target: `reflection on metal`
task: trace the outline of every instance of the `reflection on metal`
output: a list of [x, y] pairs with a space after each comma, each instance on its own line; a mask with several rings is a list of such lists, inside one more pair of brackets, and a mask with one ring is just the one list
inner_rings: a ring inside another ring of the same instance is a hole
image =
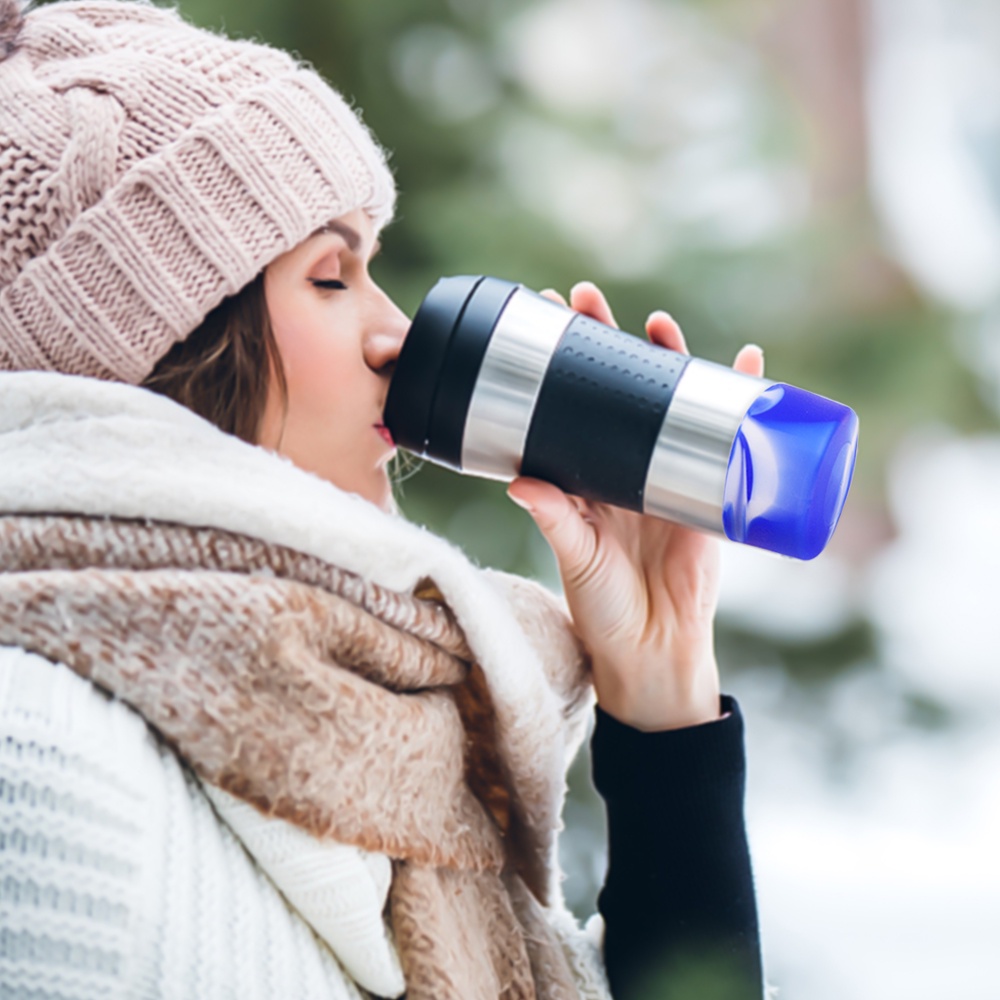
[[468, 412], [462, 446], [462, 470], [479, 475], [506, 480], [517, 476], [529, 426], [546, 369], [559, 340], [574, 314], [527, 289], [519, 289], [512, 297], [500, 317], [485, 354]]
[[750, 405], [771, 382], [737, 372], [729, 368], [699, 359], [692, 359], [677, 386], [651, 457], [644, 494], [645, 512], [672, 519], [682, 518], [704, 530], [723, 535], [722, 517], [723, 495], [733, 440]]

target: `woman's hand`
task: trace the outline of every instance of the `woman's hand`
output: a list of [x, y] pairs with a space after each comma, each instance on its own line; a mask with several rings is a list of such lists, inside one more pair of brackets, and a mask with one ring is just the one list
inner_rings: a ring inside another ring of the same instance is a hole
[[[718, 597], [719, 575], [718, 542], [709, 536], [661, 519], [571, 497], [552, 484], [524, 477], [514, 480], [508, 491], [513, 500], [528, 510], [557, 558], [569, 608], [578, 634], [591, 655], [598, 702], [604, 710], [625, 724], [650, 732], [693, 725], [718, 718], [720, 689], [713, 642], [713, 623]], [[584, 281], [571, 290], [570, 307], [609, 325], [616, 325], [606, 300], [597, 287]], [[687, 354], [687, 348], [679, 325], [665, 312], [654, 312], [645, 323], [650, 341]], [[752, 375], [763, 374], [763, 355], [759, 347], [747, 346], [740, 351], [733, 367]], [[564, 301], [554, 293], [546, 293], [556, 301]]]

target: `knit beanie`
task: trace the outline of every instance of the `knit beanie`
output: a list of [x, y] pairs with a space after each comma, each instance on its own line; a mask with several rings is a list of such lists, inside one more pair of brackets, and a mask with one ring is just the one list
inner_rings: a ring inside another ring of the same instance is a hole
[[51, 370], [139, 384], [174, 343], [185, 338], [220, 301], [248, 284], [269, 262], [339, 215], [362, 207], [379, 229], [392, 214], [395, 189], [381, 150], [345, 101], [307, 67], [265, 45], [228, 39], [185, 23], [178, 13], [137, 0], [66, 0], [24, 11], [19, 0], [0, 0], [0, 370]]

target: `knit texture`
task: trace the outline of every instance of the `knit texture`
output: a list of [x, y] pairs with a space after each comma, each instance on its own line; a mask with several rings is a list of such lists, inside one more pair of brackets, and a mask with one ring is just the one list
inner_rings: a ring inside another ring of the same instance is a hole
[[287, 905], [226, 826], [221, 824], [195, 779], [152, 735], [142, 719], [64, 668], [22, 651], [0, 647], [0, 995], [5, 1000], [268, 1000], [281, 996], [310, 1000], [361, 1000], [362, 995], [328, 950], [317, 946], [312, 930]]
[[[499, 746], [535, 805], [538, 826], [556, 831], [562, 802], [561, 775], [584, 737], [593, 690], [555, 667], [573, 656], [566, 629], [555, 627], [529, 637], [516, 618], [542, 605], [545, 593], [516, 579], [475, 570], [461, 552], [430, 533], [338, 489], [270, 453], [232, 438], [172, 401], [135, 387], [49, 373], [0, 373], [0, 510], [15, 513], [67, 513], [217, 528], [311, 556], [387, 590], [412, 594], [431, 578], [455, 616], [489, 686]], [[558, 623], [554, 613], [543, 620]]]
[[384, 917], [392, 876], [392, 864], [387, 855], [308, 835], [292, 824], [266, 816], [250, 805], [206, 782], [202, 788], [220, 815], [259, 866], [280, 889], [285, 898], [335, 954], [349, 975], [361, 986], [379, 997], [398, 997], [406, 988], [400, 961]]
[[[127, 387], [29, 373], [0, 377], [0, 508], [13, 512], [0, 530], [0, 640], [63, 661], [136, 707], [204, 777], [256, 807], [262, 823], [287, 822], [324, 844], [328, 838], [394, 859], [389, 911], [410, 998], [605, 997], [601, 974], [576, 931], [566, 934], [554, 850], [566, 760], [579, 741], [590, 698], [579, 650], [551, 599], [527, 583], [485, 578], [436, 539], [353, 500], [265, 453], [219, 433], [176, 405]], [[242, 841], [305, 917], [308, 878], [292, 856], [244, 830]], [[116, 503], [135, 504], [148, 486], [177, 520], [203, 523], [216, 503], [228, 523], [218, 529], [120, 521], [101, 496], [113, 484]], [[248, 488], [255, 467], [290, 510], [276, 510]], [[61, 506], [106, 508], [101, 519], [30, 514]], [[255, 512], [266, 515], [252, 538], [230, 529]], [[183, 449], [169, 441], [175, 425], [194, 436]], [[409, 580], [408, 590], [389, 594], [387, 583]], [[339, 546], [345, 567], [327, 562]], [[132, 488], [155, 468], [154, 483]], [[306, 551], [281, 545], [296, 536]], [[297, 497], [312, 511], [297, 517]], [[199, 459], [212, 475], [198, 479]]]
[[394, 187], [381, 150], [344, 100], [314, 73], [285, 54], [261, 44], [229, 40], [185, 23], [177, 13], [135, 0], [71, 0], [31, 9], [21, 20], [16, 0], [0, 0], [0, 370], [54, 370], [139, 384], [174, 343], [186, 337], [221, 300], [249, 283], [269, 262], [339, 215], [363, 207], [379, 229], [393, 213]]
[[[77, 544], [86, 535], [94, 565], [71, 572], [55, 567], [65, 560], [57, 527], [49, 523], [44, 545], [38, 545], [34, 519], [4, 518], [0, 520], [0, 564], [15, 570], [0, 576], [0, 642], [28, 648], [65, 663], [137, 708], [154, 727], [179, 747], [201, 776], [312, 833], [429, 864], [500, 869], [504, 855], [497, 833], [464, 781], [464, 738], [455, 704], [445, 689], [465, 678], [466, 666], [321, 589], [256, 575], [252, 563], [241, 573], [221, 573], [209, 562], [160, 570], [147, 566], [146, 552], [164, 547], [158, 528], [127, 526], [121, 538], [113, 521], [70, 522], [67, 532]], [[98, 568], [105, 549], [121, 552], [129, 541], [132, 571]], [[175, 537], [171, 548], [194, 548], [176, 539], [179, 528], [163, 528]]]
[[[548, 896], [551, 831], [533, 830], [532, 803], [520, 797], [519, 783], [501, 763], [477, 774], [477, 761], [497, 756], [488, 732], [473, 731], [461, 705], [489, 693], [462, 691], [463, 664], [428, 648], [345, 601], [292, 581], [255, 576], [252, 562], [239, 574], [220, 573], [208, 562], [191, 571], [148, 569], [145, 552], [162, 550], [158, 526], [127, 527], [133, 572], [90, 567], [72, 571], [55, 568], [66, 561], [57, 524], [46, 523], [46, 543], [40, 546], [33, 518], [10, 517], [0, 521], [0, 563], [15, 570], [0, 576], [0, 643], [30, 649], [67, 665], [136, 708], [206, 779], [312, 834], [387, 854], [398, 862], [392, 889], [392, 917], [411, 1000], [578, 999], [562, 950], [538, 913]], [[71, 523], [66, 531], [77, 559], [89, 544], [88, 562], [103, 563], [106, 549], [120, 557], [124, 547], [113, 522]], [[501, 825], [474, 793], [492, 777], [506, 784], [499, 799], [512, 805]], [[176, 551], [191, 549], [169, 528]]]

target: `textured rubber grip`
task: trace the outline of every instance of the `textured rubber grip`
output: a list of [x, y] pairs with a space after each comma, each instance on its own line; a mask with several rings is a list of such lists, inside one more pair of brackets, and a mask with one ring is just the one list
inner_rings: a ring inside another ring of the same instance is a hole
[[689, 360], [684, 355], [656, 346], [579, 314], [569, 323], [549, 363], [531, 420], [521, 464], [521, 473], [554, 483], [568, 492], [641, 512], [649, 461], [675, 388]]

